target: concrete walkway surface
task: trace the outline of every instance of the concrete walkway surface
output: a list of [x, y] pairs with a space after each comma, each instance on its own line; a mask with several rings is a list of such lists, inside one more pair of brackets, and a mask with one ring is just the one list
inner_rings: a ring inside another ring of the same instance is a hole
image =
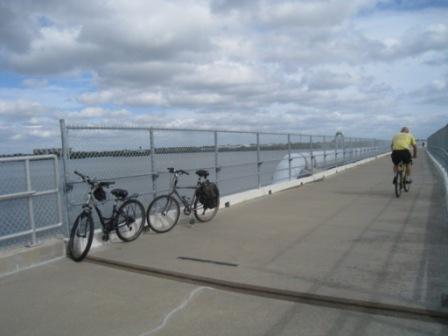
[[[168, 234], [146, 234], [131, 244], [113, 243], [92, 252], [92, 257], [101, 260], [163, 270], [243, 284], [331, 297], [342, 300], [356, 300], [446, 313], [445, 296], [448, 292], [448, 226], [442, 186], [426, 156], [422, 154], [414, 166], [414, 181], [410, 191], [397, 200], [393, 191], [391, 165], [388, 158], [383, 158], [321, 181], [221, 210], [212, 222], [192, 225], [180, 224]], [[355, 311], [269, 298], [156, 277], [89, 262], [78, 263], [63, 260], [0, 279], [0, 335], [345, 335], [448, 335], [448, 324]]]

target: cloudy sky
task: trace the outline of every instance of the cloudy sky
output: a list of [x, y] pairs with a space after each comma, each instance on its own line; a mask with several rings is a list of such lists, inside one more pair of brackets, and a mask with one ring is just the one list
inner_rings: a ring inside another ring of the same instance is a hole
[[59, 146], [60, 140], [58, 119], [65, 118], [69, 124], [140, 125], [185, 128], [209, 128], [329, 134], [341, 130], [348, 136], [369, 136], [387, 139], [403, 125], [408, 125], [417, 137], [426, 137], [448, 122], [448, 0], [133, 0], [86, 1], [82, 0], [0, 0], [0, 153], [27, 151], [37, 147]]

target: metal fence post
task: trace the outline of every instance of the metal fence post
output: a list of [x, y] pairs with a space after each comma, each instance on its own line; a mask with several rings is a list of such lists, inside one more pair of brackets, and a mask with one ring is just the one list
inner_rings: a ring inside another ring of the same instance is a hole
[[216, 183], [219, 187], [219, 170], [220, 172], [219, 165], [219, 160], [218, 135], [218, 131], [214, 131], [214, 140], [215, 158], [215, 171]]
[[[54, 159], [54, 170], [55, 182], [55, 186], [58, 192], [57, 193], [57, 202], [58, 214], [58, 218], [60, 223], [63, 224], [63, 220], [62, 207], [60, 194], [59, 185], [60, 187], [59, 170], [58, 160], [56, 156]], [[67, 237], [69, 234], [68, 230], [66, 231]], [[68, 228], [66, 225], [66, 229], [69, 229]]]
[[310, 142], [310, 156], [311, 170], [312, 175], [314, 172], [314, 165], [313, 148], [313, 139], [312, 135], [309, 136]]
[[337, 133], [334, 137], [334, 160], [336, 163], [337, 165], [338, 159], [338, 136]]
[[291, 143], [290, 134], [287, 135], [288, 147], [288, 162], [289, 180], [293, 179], [292, 178], [292, 165], [291, 148]]
[[66, 125], [64, 119], [60, 119], [61, 143], [61, 155], [63, 170], [63, 181], [62, 190], [64, 197], [65, 206], [64, 208], [64, 212], [66, 232], [66, 237], [69, 238], [70, 227], [69, 208], [70, 204], [68, 194], [68, 164], [67, 160], [69, 159], [70, 153], [69, 144]]
[[350, 152], [349, 156], [350, 154], [350, 161], [353, 161], [353, 150], [352, 143], [352, 139], [350, 136], [349, 140], [349, 144]]
[[326, 136], [323, 136], [323, 146], [322, 144], [323, 150], [323, 160], [324, 166], [326, 169], [327, 165], [327, 158], [326, 160], [327, 156], [326, 151], [327, 147]]
[[261, 164], [262, 164], [260, 160], [260, 136], [259, 132], [256, 133], [257, 149], [257, 174], [258, 184], [258, 188], [261, 188]]
[[154, 136], [154, 132], [152, 126], [149, 131], [150, 133], [150, 156], [151, 172], [152, 186], [153, 194], [153, 198], [155, 198], [157, 193], [157, 185], [156, 180], [158, 176], [155, 171], [155, 151]]
[[[33, 246], [37, 245], [36, 230], [35, 222], [34, 218], [33, 205], [32, 195], [31, 195], [27, 197], [28, 199], [28, 210], [30, 222], [31, 229], [32, 231], [31, 235], [32, 241], [30, 245], [28, 246]], [[25, 161], [26, 177], [27, 191], [30, 192], [32, 191], [31, 177], [30, 170], [30, 162], [27, 158]]]

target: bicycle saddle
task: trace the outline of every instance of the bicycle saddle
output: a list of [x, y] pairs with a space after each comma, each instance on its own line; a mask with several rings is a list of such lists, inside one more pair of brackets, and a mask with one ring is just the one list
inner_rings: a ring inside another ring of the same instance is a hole
[[209, 172], [205, 170], [201, 169], [202, 170], [197, 170], [196, 173], [199, 177], [203, 177], [205, 178], [209, 176]]
[[118, 199], [125, 199], [128, 195], [128, 191], [126, 190], [117, 188], [112, 190], [111, 193], [113, 195]]

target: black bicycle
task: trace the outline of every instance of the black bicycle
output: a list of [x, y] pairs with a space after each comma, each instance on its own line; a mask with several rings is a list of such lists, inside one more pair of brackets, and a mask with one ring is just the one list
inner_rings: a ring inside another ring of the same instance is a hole
[[110, 192], [115, 198], [111, 217], [104, 217], [96, 203], [106, 200], [106, 193], [104, 189], [116, 183], [112, 181], [98, 181], [76, 171], [74, 173], [82, 178], [82, 181], [88, 185], [89, 189], [86, 201], [82, 206], [82, 211], [77, 217], [71, 230], [68, 251], [70, 257], [75, 261], [80, 261], [84, 259], [88, 253], [92, 244], [94, 233], [94, 223], [92, 215], [92, 209], [95, 209], [101, 223], [103, 235], [102, 239], [108, 242], [111, 231], [115, 231], [117, 235], [122, 241], [127, 242], [135, 240], [141, 233], [144, 227], [145, 213], [144, 206], [137, 200], [138, 194], [133, 194], [128, 196], [128, 191], [123, 189], [114, 189]]
[[404, 168], [403, 162], [400, 162], [398, 166], [397, 172], [396, 172], [394, 180], [395, 192], [396, 197], [399, 198], [401, 195], [403, 189], [405, 192], [409, 192], [410, 188], [410, 183], [408, 183], [407, 174], [405, 167]]
[[[214, 183], [211, 183], [208, 179], [209, 173], [205, 170], [197, 170], [198, 180], [196, 186], [177, 187], [179, 175], [190, 175], [184, 170], [176, 170], [173, 168], [168, 168], [169, 173], [172, 175], [169, 192], [168, 194], [158, 196], [152, 201], [147, 210], [146, 215], [148, 226], [154, 231], [158, 233], [164, 233], [170, 231], [178, 222], [180, 214], [180, 209], [179, 200], [183, 206], [183, 212], [187, 217], [193, 213], [195, 218], [201, 222], [208, 222], [215, 216], [219, 208], [219, 191]], [[213, 200], [206, 199], [201, 195], [205, 187], [211, 187], [214, 191], [215, 196]], [[193, 189], [194, 192], [191, 198], [179, 195], [177, 188], [182, 189]]]

